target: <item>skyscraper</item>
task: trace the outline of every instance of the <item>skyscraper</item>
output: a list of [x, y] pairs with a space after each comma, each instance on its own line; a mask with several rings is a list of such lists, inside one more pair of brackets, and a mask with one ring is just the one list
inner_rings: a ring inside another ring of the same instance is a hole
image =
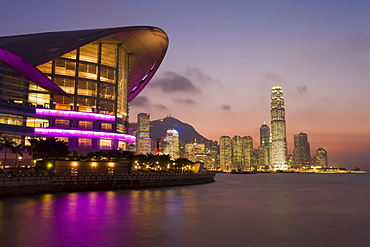
[[239, 171], [244, 170], [242, 159], [242, 153], [243, 149], [242, 148], [242, 140], [240, 136], [234, 136], [232, 140], [232, 155], [233, 165], [232, 169], [238, 170]]
[[168, 153], [164, 153], [167, 154], [169, 154], [171, 156], [172, 160], [176, 160], [176, 159], [180, 158], [180, 148], [179, 135], [178, 131], [173, 128], [169, 128], [167, 131], [165, 140], [168, 144]]
[[309, 145], [307, 134], [301, 132], [301, 133], [294, 135], [294, 147], [293, 154], [294, 166], [296, 167], [309, 166], [310, 164], [310, 143]]
[[242, 138], [243, 156], [243, 161], [245, 169], [246, 170], [251, 170], [253, 165], [253, 156], [254, 152], [253, 145], [253, 138], [250, 136], [245, 136]]
[[286, 129], [285, 114], [284, 102], [283, 91], [280, 86], [273, 86], [271, 93], [271, 135], [272, 139], [271, 146], [271, 165], [274, 170], [284, 170], [288, 169], [287, 160], [286, 162], [287, 154]]
[[220, 138], [220, 158], [219, 156], [220, 164], [220, 169], [223, 171], [230, 171], [230, 170], [232, 166], [232, 145], [231, 138], [228, 136], [223, 136], [221, 137]]
[[148, 113], [139, 113], [137, 116], [137, 121], [136, 142], [136, 153], [139, 154], [146, 154], [151, 153], [151, 149], [150, 128], [150, 114]]
[[316, 151], [316, 165], [319, 166], [324, 167], [328, 167], [328, 163], [327, 152], [324, 148], [318, 148]]
[[260, 131], [260, 146], [258, 149], [258, 166], [261, 167], [265, 167], [265, 169], [268, 169], [270, 165], [270, 161], [271, 157], [270, 152], [270, 129], [268, 125], [264, 122], [262, 126], [261, 124]]
[[268, 125], [264, 122], [264, 123], [265, 124], [261, 125], [260, 130], [260, 145], [261, 147], [265, 147], [269, 146], [270, 134], [270, 129]]

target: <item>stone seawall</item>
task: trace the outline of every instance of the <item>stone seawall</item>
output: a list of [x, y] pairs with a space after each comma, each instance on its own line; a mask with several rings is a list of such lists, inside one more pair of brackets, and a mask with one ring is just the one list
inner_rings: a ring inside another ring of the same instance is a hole
[[8, 196], [43, 193], [64, 192], [89, 191], [106, 190], [135, 189], [141, 188], [162, 187], [200, 184], [214, 182], [215, 173], [208, 173], [206, 174], [151, 174], [129, 175], [112, 175], [58, 176], [24, 176], [0, 177], [0, 196]]

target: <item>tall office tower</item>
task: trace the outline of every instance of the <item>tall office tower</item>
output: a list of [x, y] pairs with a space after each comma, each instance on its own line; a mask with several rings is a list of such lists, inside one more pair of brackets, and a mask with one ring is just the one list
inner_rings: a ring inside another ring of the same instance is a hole
[[310, 143], [309, 145], [307, 134], [301, 132], [301, 133], [294, 135], [294, 147], [293, 154], [294, 166], [297, 168], [304, 166], [309, 166], [310, 164]]
[[151, 153], [151, 149], [150, 128], [150, 114], [148, 113], [139, 113], [137, 116], [137, 120], [136, 141], [136, 153], [139, 154], [146, 154]]
[[170, 155], [172, 160], [176, 160], [176, 159], [180, 158], [180, 148], [179, 135], [178, 131], [172, 128], [169, 128], [167, 131], [165, 140], [168, 144], [168, 153], [164, 153]]
[[232, 142], [230, 137], [228, 136], [224, 136], [220, 137], [220, 153], [219, 157], [220, 163], [220, 170], [225, 171], [230, 171], [232, 168]]
[[258, 169], [269, 169], [269, 150], [267, 146], [259, 146], [257, 150], [257, 165]]
[[200, 156], [204, 156], [206, 152], [205, 149], [205, 144], [203, 143], [199, 143], [193, 142], [195, 143], [191, 143], [185, 144], [185, 154], [186, 158], [193, 162], [199, 161], [201, 160], [198, 160]]
[[246, 170], [251, 170], [254, 164], [253, 163], [253, 156], [254, 152], [253, 145], [253, 138], [250, 136], [243, 136], [242, 139], [243, 161], [245, 169]]
[[270, 136], [270, 129], [268, 125], [264, 122], [264, 123], [265, 124], [261, 125], [260, 130], [260, 146], [264, 147], [269, 146]]
[[272, 139], [271, 144], [271, 165], [274, 170], [288, 170], [287, 160], [286, 162], [287, 156], [286, 127], [285, 116], [284, 102], [283, 91], [280, 86], [273, 86], [271, 93], [271, 135]]
[[238, 171], [244, 170], [244, 165], [242, 161], [242, 140], [240, 136], [234, 136], [232, 139], [232, 155], [233, 165], [232, 169], [234, 169]]
[[318, 148], [316, 151], [316, 165], [319, 166], [324, 167], [328, 167], [328, 162], [327, 151], [323, 148]]

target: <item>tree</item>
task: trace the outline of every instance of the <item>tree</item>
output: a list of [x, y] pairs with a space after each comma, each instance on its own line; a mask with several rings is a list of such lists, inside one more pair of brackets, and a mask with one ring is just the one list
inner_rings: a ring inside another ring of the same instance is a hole
[[5, 169], [6, 163], [7, 154], [7, 150], [10, 149], [12, 152], [15, 146], [16, 146], [16, 142], [14, 141], [10, 138], [2, 137], [0, 140], [0, 150], [5, 149], [4, 152], [4, 156], [3, 169]]
[[24, 146], [21, 144], [14, 146], [13, 149], [11, 149], [12, 152], [16, 154], [16, 162], [18, 162], [18, 157], [20, 157], [18, 156], [23, 157], [23, 153], [21, 153], [25, 150], [25, 146]]
[[33, 138], [35, 139], [30, 139], [29, 142], [31, 145], [29, 149], [33, 159], [36, 160], [45, 160], [66, 159], [69, 154], [68, 143], [64, 141], [60, 140], [56, 138], [48, 138], [44, 140], [45, 139], [37, 138]]

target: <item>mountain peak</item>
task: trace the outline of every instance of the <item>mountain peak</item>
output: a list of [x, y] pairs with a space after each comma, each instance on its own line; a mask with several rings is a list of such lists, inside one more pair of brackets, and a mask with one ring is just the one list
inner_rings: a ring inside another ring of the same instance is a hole
[[189, 143], [194, 142], [195, 138], [199, 143], [207, 143], [211, 141], [207, 139], [198, 133], [194, 128], [194, 127], [175, 118], [170, 116], [164, 117], [166, 118], [151, 121], [151, 125], [150, 136], [152, 140], [166, 136], [166, 133], [167, 129], [172, 128], [176, 129], [179, 133], [180, 142], [185, 143]]

